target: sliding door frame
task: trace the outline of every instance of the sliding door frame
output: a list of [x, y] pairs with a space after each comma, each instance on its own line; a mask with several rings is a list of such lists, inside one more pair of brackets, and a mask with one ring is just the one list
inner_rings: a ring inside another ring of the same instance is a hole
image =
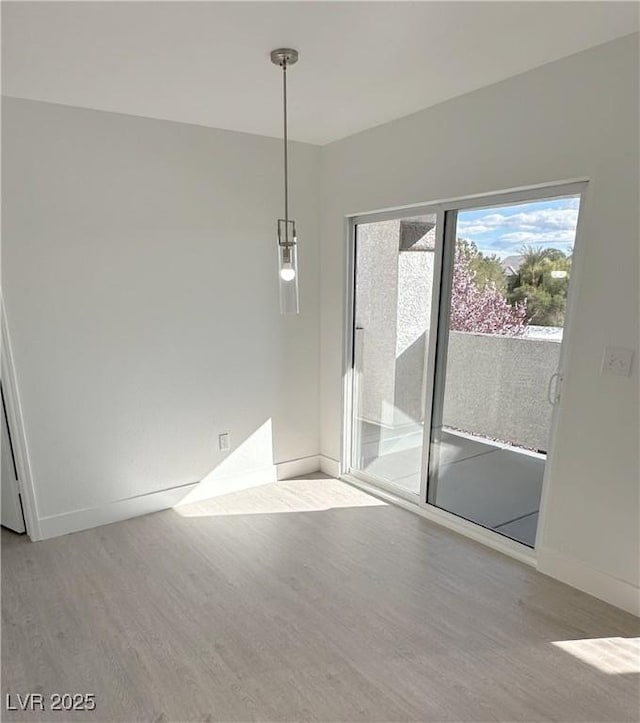
[[[563, 338], [560, 354], [559, 368], [561, 376], [565, 367], [566, 339], [570, 338], [581, 268], [581, 244], [579, 240], [589, 179], [577, 178], [508, 190], [393, 208], [378, 212], [351, 214], [345, 217], [345, 298], [343, 336], [343, 414], [340, 477], [389, 500], [530, 564], [535, 564], [535, 550], [431, 504], [427, 498], [434, 499], [435, 493], [428, 489], [434, 466], [431, 451], [431, 432], [435, 415], [441, 413], [441, 397], [444, 393], [444, 384], [437, 388], [436, 379], [442, 379], [442, 365], [446, 363], [446, 353], [438, 353], [438, 345], [447, 342], [452, 276], [458, 211], [546, 200], [575, 195], [580, 196], [580, 207], [573, 254], [571, 282], [569, 288]], [[424, 403], [423, 447], [419, 494], [415, 495], [352, 468], [353, 434], [354, 351], [356, 263], [356, 228], [358, 224], [399, 219], [409, 216], [436, 214], [436, 233], [430, 326], [428, 338], [425, 342], [425, 379], [421, 393], [425, 394]], [[547, 460], [544, 474], [536, 547], [544, 525], [549, 471], [560, 403], [553, 409]]]
[[[369, 214], [355, 215], [347, 218], [346, 294], [346, 310], [343, 341], [345, 356], [343, 374], [343, 427], [340, 475], [348, 475], [365, 483], [370, 484], [419, 506], [423, 506], [426, 494], [428, 456], [423, 448], [421, 463], [419, 493], [412, 493], [375, 476], [352, 468], [355, 429], [353, 420], [354, 396], [356, 386], [355, 331], [355, 290], [357, 278], [356, 256], [357, 236], [357, 226], [362, 224], [401, 219], [411, 216], [436, 215], [436, 231], [432, 293], [431, 298], [431, 324], [437, 323], [437, 302], [439, 295], [443, 242], [442, 231], [444, 212], [440, 204], [422, 204], [401, 209]], [[424, 419], [430, 419], [434, 377], [432, 364], [435, 359], [435, 337], [432, 326], [425, 341], [422, 396], [426, 393]], [[423, 445], [425, 441], [425, 429], [427, 425], [423, 425]]]
[[432, 433], [434, 428], [441, 429], [445, 386], [437, 383], [446, 373], [449, 327], [449, 318], [458, 212], [456, 209], [442, 211], [441, 232], [441, 248], [438, 257], [438, 265], [437, 296], [434, 295], [432, 306], [433, 343], [429, 345], [430, 376], [428, 394], [429, 415], [425, 414], [423, 430], [423, 477], [421, 487], [421, 505], [431, 505], [430, 498], [435, 500], [435, 484], [437, 484], [437, 474], [432, 453]]

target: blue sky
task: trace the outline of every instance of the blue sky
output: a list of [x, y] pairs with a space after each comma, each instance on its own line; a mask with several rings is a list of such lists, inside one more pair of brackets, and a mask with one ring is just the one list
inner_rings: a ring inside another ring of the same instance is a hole
[[579, 197], [565, 198], [514, 205], [459, 212], [457, 236], [474, 241], [484, 254], [494, 254], [502, 258], [512, 254], [518, 254], [523, 245], [556, 248], [568, 253], [574, 244], [579, 204]]

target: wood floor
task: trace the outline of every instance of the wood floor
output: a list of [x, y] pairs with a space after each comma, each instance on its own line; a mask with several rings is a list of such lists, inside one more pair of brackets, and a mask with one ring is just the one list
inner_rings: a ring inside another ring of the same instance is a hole
[[[90, 721], [636, 721], [639, 717], [638, 647], [639, 625], [635, 618], [421, 518], [334, 480], [316, 479], [274, 484], [36, 544], [2, 531], [2, 604], [3, 720]], [[26, 694], [95, 693], [97, 710], [83, 713], [5, 711], [7, 694]]]

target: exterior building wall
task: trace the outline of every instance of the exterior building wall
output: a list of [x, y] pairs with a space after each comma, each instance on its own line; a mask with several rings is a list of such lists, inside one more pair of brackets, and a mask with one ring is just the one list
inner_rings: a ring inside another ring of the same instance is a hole
[[395, 425], [409, 424], [422, 421], [424, 416], [424, 394], [423, 389], [425, 350], [425, 336], [428, 332], [430, 322], [434, 259], [434, 253], [430, 251], [406, 251], [400, 253], [398, 263], [398, 299], [395, 374], [395, 416], [394, 421]]
[[356, 351], [361, 371], [359, 416], [368, 421], [387, 427], [394, 427], [423, 421], [424, 336], [430, 322], [434, 254], [431, 250], [399, 251], [400, 220], [358, 225], [357, 250], [356, 331]]
[[537, 450], [547, 450], [552, 411], [547, 395], [550, 377], [559, 369], [560, 342], [525, 338], [457, 332], [450, 332], [443, 419], [444, 425], [481, 436], [504, 441]]
[[396, 349], [398, 282], [398, 264], [399, 220], [358, 225], [357, 246], [357, 281], [355, 315], [358, 361], [362, 371], [361, 378], [359, 416], [368, 421], [385, 426], [393, 425]]

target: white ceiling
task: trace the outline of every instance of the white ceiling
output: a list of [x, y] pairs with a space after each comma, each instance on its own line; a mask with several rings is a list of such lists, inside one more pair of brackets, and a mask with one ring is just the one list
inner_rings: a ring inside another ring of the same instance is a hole
[[637, 2], [598, 2], [2, 2], [3, 93], [7, 95], [274, 136], [281, 135], [281, 71], [269, 62], [269, 51], [278, 46], [292, 46], [300, 50], [300, 63], [290, 70], [290, 137], [320, 145], [402, 116], [573, 53], [638, 30]]

